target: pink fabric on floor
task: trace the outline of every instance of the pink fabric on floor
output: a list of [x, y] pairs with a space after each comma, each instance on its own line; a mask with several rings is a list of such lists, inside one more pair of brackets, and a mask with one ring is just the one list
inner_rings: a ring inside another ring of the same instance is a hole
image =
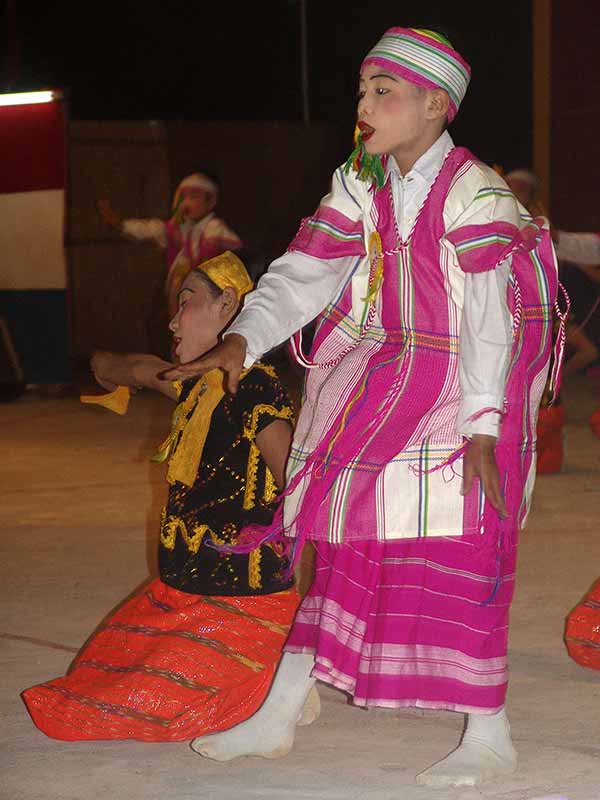
[[514, 587], [516, 547], [508, 545], [498, 550], [470, 537], [458, 539], [432, 539], [387, 543], [371, 541], [334, 545], [316, 543], [316, 570], [314, 583], [301, 605], [285, 649], [292, 652], [315, 653], [315, 677], [351, 694], [355, 705], [444, 709], [463, 712], [494, 713], [504, 705], [508, 678], [507, 663], [508, 614]]

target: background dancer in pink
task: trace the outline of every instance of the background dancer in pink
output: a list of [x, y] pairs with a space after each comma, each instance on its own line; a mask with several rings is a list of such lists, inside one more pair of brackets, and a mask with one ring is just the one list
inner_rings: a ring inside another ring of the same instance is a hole
[[98, 210], [105, 222], [133, 240], [153, 242], [167, 252], [167, 277], [165, 286], [169, 319], [176, 315], [178, 304], [178, 293], [187, 275], [193, 267], [228, 250], [237, 250], [242, 246], [242, 242], [234, 231], [215, 212], [219, 197], [219, 183], [216, 177], [203, 172], [189, 174], [180, 183], [173, 198], [171, 219], [165, 221], [158, 219], [124, 219], [113, 209], [107, 199], [98, 200]]
[[445, 37], [427, 30], [391, 28], [365, 58], [360, 75], [357, 147], [348, 162], [334, 174], [331, 192], [302, 227], [285, 255], [273, 263], [220, 347], [195, 364], [169, 371], [175, 379], [219, 366], [228, 373], [229, 388], [235, 392], [241, 368], [319, 316], [311, 357], [305, 357], [296, 337], [297, 358], [309, 368], [302, 409], [291, 452], [283, 515], [267, 531], [251, 530], [240, 537], [239, 550], [272, 535], [312, 540], [316, 549], [316, 578], [296, 617], [274, 684], [262, 708], [248, 721], [224, 733], [194, 740], [194, 750], [218, 761], [251, 754], [272, 757], [289, 752], [299, 711], [316, 678], [348, 692], [357, 706], [416, 707], [466, 713], [467, 727], [458, 749], [416, 777], [419, 783], [433, 786], [472, 785], [516, 770], [516, 756], [506, 715], [508, 614], [513, 592], [518, 531], [526, 515], [535, 472], [535, 424], [550, 359], [552, 312], [557, 287], [556, 265], [546, 221], [525, 214], [502, 179], [465, 149], [455, 147], [445, 127], [455, 116], [469, 83], [470, 67]]

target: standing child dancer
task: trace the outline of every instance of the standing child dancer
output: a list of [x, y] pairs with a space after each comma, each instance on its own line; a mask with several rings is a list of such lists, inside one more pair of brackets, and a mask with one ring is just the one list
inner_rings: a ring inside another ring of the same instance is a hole
[[165, 287], [169, 317], [173, 317], [177, 310], [178, 293], [185, 278], [191, 268], [227, 250], [236, 250], [243, 246], [238, 236], [215, 211], [219, 198], [219, 184], [217, 178], [204, 172], [189, 174], [180, 183], [173, 198], [171, 219], [165, 221], [158, 219], [123, 219], [113, 209], [106, 199], [98, 200], [98, 209], [105, 222], [133, 240], [154, 242], [167, 253], [167, 278]]
[[[68, 740], [132, 738], [147, 741], [187, 740], [204, 733], [222, 730], [247, 718], [259, 708], [271, 683], [299, 598], [289, 579], [282, 574], [287, 563], [275, 546], [264, 545], [248, 555], [223, 555], [207, 545], [211, 542], [234, 542], [239, 529], [250, 522], [270, 522], [272, 501], [282, 480], [291, 434], [291, 407], [273, 368], [257, 363], [242, 376], [238, 395], [224, 395], [222, 373], [216, 370], [177, 386], [155, 377], [168, 364], [153, 356], [122, 356], [104, 353], [94, 358], [92, 366], [103, 384], [147, 385], [178, 401], [171, 434], [160, 449], [161, 458], [169, 458], [169, 496], [162, 522], [159, 553], [160, 576], [127, 601], [87, 643], [67, 676], [30, 688], [22, 694], [36, 725], [50, 737]], [[240, 259], [228, 252], [191, 271], [180, 292], [179, 309], [171, 323], [180, 362], [186, 362], [214, 347], [252, 283]]]
[[244, 754], [271, 756], [291, 749], [295, 719], [316, 677], [350, 693], [357, 705], [453, 710], [468, 715], [461, 746], [416, 778], [430, 786], [471, 785], [513, 771], [517, 764], [506, 715], [508, 612], [513, 593], [518, 532], [526, 514], [535, 471], [535, 418], [550, 359], [552, 312], [557, 287], [556, 264], [545, 220], [520, 215], [518, 204], [502, 179], [465, 149], [455, 147], [445, 128], [455, 115], [468, 85], [470, 68], [445, 38], [431, 31], [395, 28], [389, 30], [362, 63], [358, 108], [360, 136], [351, 161], [334, 173], [332, 190], [312, 217], [304, 221], [288, 252], [271, 266], [221, 345], [201, 361], [168, 372], [174, 378], [221, 366], [233, 391], [241, 368], [321, 314], [310, 358], [298, 355], [308, 368], [304, 402], [290, 456], [284, 513], [267, 532], [249, 531], [248, 547], [261, 536], [282, 534], [316, 542], [316, 578], [296, 617], [269, 697], [254, 718], [223, 734], [197, 739], [192, 746], [198, 753], [222, 761]]

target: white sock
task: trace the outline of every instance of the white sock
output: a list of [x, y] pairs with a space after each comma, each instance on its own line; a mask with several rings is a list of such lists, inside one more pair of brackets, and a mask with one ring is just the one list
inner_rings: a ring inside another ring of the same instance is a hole
[[319, 694], [316, 685], [313, 685], [309, 692], [297, 722], [298, 727], [308, 726], [314, 722], [319, 718], [321, 711], [321, 703]]
[[266, 758], [277, 758], [288, 754], [293, 744], [295, 727], [300, 717], [307, 697], [315, 682], [310, 676], [314, 663], [314, 657], [310, 655], [289, 653], [285, 652], [282, 658], [269, 693], [262, 706], [252, 717], [227, 731], [194, 739], [191, 744], [192, 749], [200, 755], [219, 761], [227, 761], [240, 756], [260, 756]]
[[517, 755], [511, 740], [509, 723], [504, 708], [494, 715], [472, 714], [467, 715], [467, 726], [459, 747], [452, 752], [448, 756], [417, 776], [416, 780], [418, 784], [437, 788], [465, 786], [475, 786], [498, 777], [511, 774], [517, 769]]

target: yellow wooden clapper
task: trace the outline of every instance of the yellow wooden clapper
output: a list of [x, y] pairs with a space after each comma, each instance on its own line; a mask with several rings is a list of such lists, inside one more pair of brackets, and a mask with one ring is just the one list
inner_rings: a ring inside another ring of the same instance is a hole
[[127, 412], [131, 394], [128, 386], [118, 386], [114, 391], [106, 394], [98, 395], [80, 395], [80, 402], [87, 404], [95, 404], [100, 405], [120, 415], [125, 415]]

